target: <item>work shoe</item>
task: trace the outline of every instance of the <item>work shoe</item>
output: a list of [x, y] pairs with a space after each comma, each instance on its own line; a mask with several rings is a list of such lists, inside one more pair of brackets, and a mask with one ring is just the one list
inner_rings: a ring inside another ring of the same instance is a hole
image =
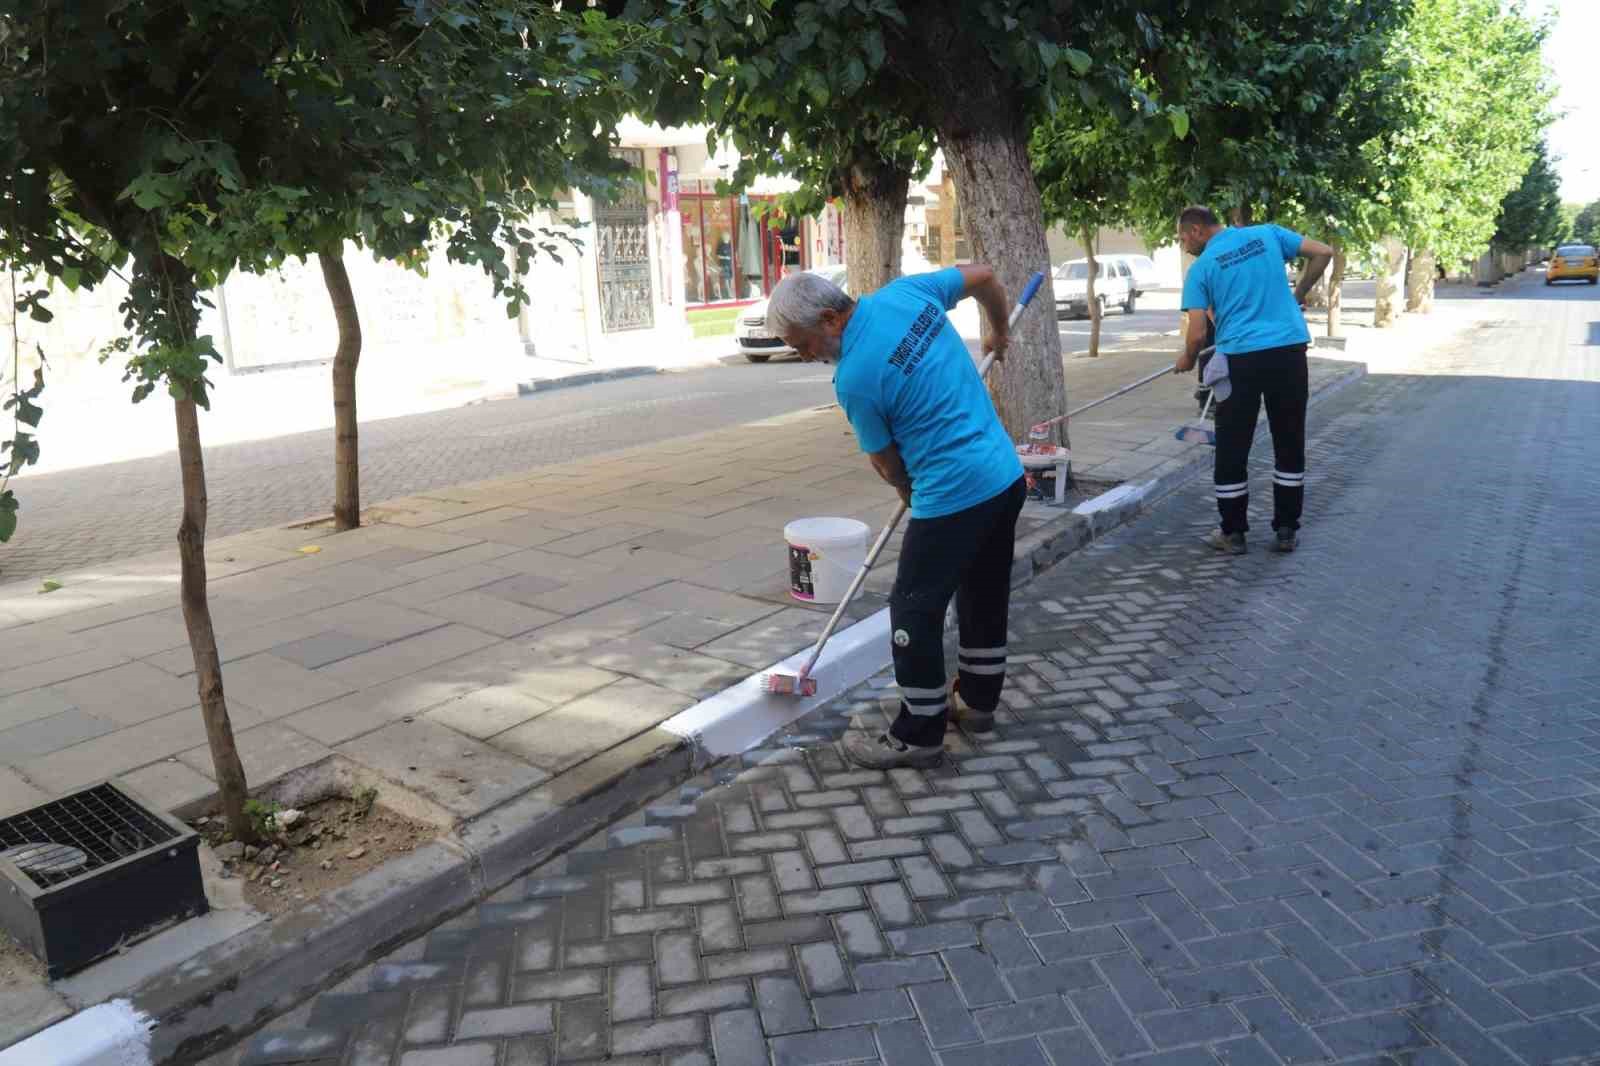
[[1217, 551], [1235, 555], [1242, 555], [1247, 553], [1246, 536], [1242, 533], [1226, 534], [1219, 529], [1213, 531], [1207, 539], [1205, 543]]
[[1297, 546], [1297, 532], [1292, 529], [1278, 529], [1275, 535], [1275, 540], [1270, 547], [1273, 552], [1286, 553], [1293, 552]]
[[993, 731], [995, 722], [995, 713], [977, 710], [966, 703], [959, 693], [959, 676], [950, 681], [948, 700], [949, 720], [971, 733], [987, 733]]
[[852, 762], [868, 769], [925, 768], [936, 765], [944, 758], [943, 746], [912, 746], [898, 740], [885, 731], [876, 734], [853, 730], [846, 734], [841, 744], [844, 754]]

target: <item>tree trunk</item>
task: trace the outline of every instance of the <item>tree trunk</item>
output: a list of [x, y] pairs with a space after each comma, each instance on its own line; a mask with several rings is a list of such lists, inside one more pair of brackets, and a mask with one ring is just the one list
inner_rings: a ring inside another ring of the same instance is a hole
[[1088, 354], [1089, 358], [1098, 358], [1102, 315], [1097, 296], [1096, 287], [1098, 264], [1094, 249], [1095, 229], [1085, 226], [1082, 231], [1081, 236], [1085, 249], [1087, 269], [1086, 294], [1087, 308], [1090, 320], [1090, 336]]
[[1374, 315], [1374, 325], [1380, 329], [1397, 324], [1403, 309], [1403, 293], [1406, 262], [1406, 248], [1400, 241], [1387, 237], [1382, 244], [1382, 263], [1377, 281], [1377, 291]]
[[1334, 252], [1331, 263], [1325, 276], [1327, 287], [1327, 325], [1326, 336], [1331, 337], [1339, 336], [1342, 323], [1342, 288], [1347, 265], [1347, 257], [1345, 247], [1342, 242], [1334, 241], [1332, 247]]
[[338, 327], [338, 344], [332, 367], [333, 400], [335, 420], [335, 494], [333, 508], [336, 529], [343, 532], [360, 526], [359, 441], [356, 390], [357, 369], [362, 347], [362, 334], [353, 291], [342, 257], [342, 248], [336, 246], [317, 254]]
[[858, 165], [850, 167], [844, 178], [843, 214], [845, 233], [845, 254], [848, 280], [853, 295], [859, 297], [875, 291], [900, 275], [906, 210], [911, 174], [888, 167]]
[[1231, 226], [1240, 227], [1253, 225], [1253, 211], [1251, 205], [1243, 204], [1229, 211], [1229, 218]]
[[1406, 276], [1405, 291], [1406, 311], [1425, 314], [1431, 312], [1434, 293], [1434, 285], [1437, 273], [1435, 258], [1432, 253], [1412, 251]]
[[248, 789], [225, 702], [222, 673], [207, 596], [207, 580], [204, 542], [207, 518], [207, 493], [196, 403], [189, 395], [174, 401], [178, 449], [182, 478], [183, 511], [178, 536], [181, 571], [180, 599], [196, 670], [200, 704], [227, 825], [235, 839], [249, 841], [256, 835], [244, 810]]
[[[1008, 359], [990, 374], [990, 392], [1005, 430], [1015, 440], [1024, 440], [1029, 427], [1066, 411], [1066, 393], [1041, 199], [1028, 155], [1025, 129], [972, 128], [970, 111], [963, 107], [941, 118], [940, 135], [945, 155], [956, 179], [957, 193], [974, 261], [991, 265], [1010, 298], [1016, 299], [1032, 274], [1043, 269], [1046, 276], [1029, 312], [1022, 317], [1012, 335]], [[1066, 424], [1060, 423], [1060, 443], [1069, 446]]]

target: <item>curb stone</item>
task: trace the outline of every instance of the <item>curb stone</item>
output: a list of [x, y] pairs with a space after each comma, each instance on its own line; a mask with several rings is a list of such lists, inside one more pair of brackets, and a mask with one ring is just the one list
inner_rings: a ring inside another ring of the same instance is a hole
[[534, 378], [517, 382], [516, 391], [519, 397], [562, 388], [585, 385], [625, 378], [652, 375], [663, 372], [658, 367], [639, 365], [599, 371], [593, 371], [557, 377]]
[[[478, 903], [522, 875], [697, 772], [692, 741], [657, 727], [597, 756], [569, 772], [459, 826], [456, 831], [372, 871], [356, 881], [289, 914], [251, 928], [135, 985], [124, 1000], [154, 1023], [149, 1063], [192, 1063], [233, 1044], [337, 982], [356, 969]], [[1132, 519], [1207, 467], [1210, 456], [1202, 454], [1130, 492], [1120, 486], [1099, 498], [1109, 503], [1086, 513], [1065, 512], [1019, 541], [1014, 555], [1013, 587], [1024, 583], [1082, 547]], [[1314, 406], [1364, 377], [1367, 368], [1359, 363], [1318, 390], [1309, 401]], [[654, 367], [602, 372], [614, 377], [657, 372]]]

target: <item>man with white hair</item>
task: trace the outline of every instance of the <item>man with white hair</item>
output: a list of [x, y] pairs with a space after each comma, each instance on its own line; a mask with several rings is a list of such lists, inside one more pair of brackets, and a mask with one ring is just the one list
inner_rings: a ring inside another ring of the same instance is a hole
[[[1004, 679], [1011, 565], [1016, 523], [1025, 495], [1021, 465], [968, 350], [945, 313], [967, 295], [978, 300], [990, 326], [983, 347], [1002, 360], [1008, 343], [1008, 299], [990, 267], [975, 264], [901, 278], [856, 301], [817, 273], [791, 274], [776, 287], [768, 304], [768, 324], [805, 360], [837, 364], [834, 381], [837, 398], [874, 470], [899, 493], [910, 509], [890, 602], [893, 656], [900, 697], [897, 715], [888, 731], [873, 735], [852, 731], [842, 743], [854, 763], [871, 768], [933, 765], [942, 758], [945, 728], [950, 717], [973, 732], [991, 731]], [[947, 685], [943, 649], [944, 615], [952, 595], [956, 596], [960, 634], [958, 676]]]

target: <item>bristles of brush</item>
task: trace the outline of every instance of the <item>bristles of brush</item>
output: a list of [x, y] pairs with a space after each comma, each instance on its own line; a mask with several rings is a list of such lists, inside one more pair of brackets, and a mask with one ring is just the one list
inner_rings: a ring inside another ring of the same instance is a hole
[[794, 675], [775, 673], [771, 673], [762, 678], [761, 687], [767, 694], [809, 696], [814, 695], [817, 690], [817, 682], [812, 678], [798, 678]]

